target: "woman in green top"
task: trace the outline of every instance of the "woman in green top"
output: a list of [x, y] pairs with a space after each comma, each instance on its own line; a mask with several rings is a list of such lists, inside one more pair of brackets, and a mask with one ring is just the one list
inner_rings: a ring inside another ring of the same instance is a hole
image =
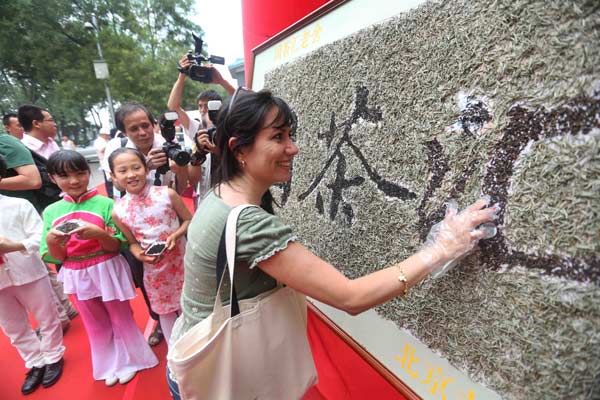
[[[497, 207], [483, 208], [486, 201], [480, 200], [458, 215], [447, 215], [436, 242], [396, 265], [353, 280], [347, 278], [332, 265], [321, 259], [297, 241], [290, 228], [273, 214], [270, 185], [290, 180], [292, 158], [298, 153], [298, 148], [291, 135], [295, 124], [295, 117], [287, 104], [267, 91], [253, 92], [237, 89], [226, 108], [220, 112], [217, 126], [216, 143], [221, 155], [221, 166], [219, 182], [201, 203], [188, 229], [188, 243], [185, 256], [185, 273], [182, 300], [182, 315], [177, 322], [172, 337], [173, 341], [211, 313], [216, 295], [216, 262], [219, 244], [229, 211], [238, 204], [254, 204], [263, 207], [246, 209], [240, 216], [237, 227], [236, 271], [235, 284], [239, 299], [252, 297], [275, 287], [277, 281], [322, 302], [355, 315], [399, 295], [404, 294], [436, 268], [472, 249], [483, 233], [475, 229], [479, 224], [493, 220]], [[175, 398], [179, 398], [176, 384], [170, 379], [169, 386]]]

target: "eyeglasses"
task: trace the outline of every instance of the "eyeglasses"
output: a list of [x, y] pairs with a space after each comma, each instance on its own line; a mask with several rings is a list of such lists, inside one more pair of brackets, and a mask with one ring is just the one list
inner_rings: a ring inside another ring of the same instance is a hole
[[50, 122], [55, 123], [55, 120], [52, 118], [48, 118], [50, 119], [43, 119], [42, 122], [46, 122], [46, 121]]
[[237, 88], [236, 88], [229, 102], [227, 109], [227, 115], [229, 115], [229, 113], [232, 107], [238, 96], [238, 92], [239, 93], [243, 91], [247, 92], [251, 92], [252, 90], [248, 88], [240, 86]]

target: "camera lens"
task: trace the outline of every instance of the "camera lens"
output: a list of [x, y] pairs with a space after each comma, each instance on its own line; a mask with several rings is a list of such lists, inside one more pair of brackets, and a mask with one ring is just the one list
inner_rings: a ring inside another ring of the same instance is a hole
[[216, 131], [216, 127], [212, 127], [207, 130], [208, 137], [209, 135], [209, 140], [214, 143], [214, 140]]
[[190, 154], [186, 151], [178, 149], [178, 148], [174, 147], [170, 148], [168, 153], [168, 157], [173, 160], [176, 164], [180, 166], [184, 166], [188, 164], [190, 160]]

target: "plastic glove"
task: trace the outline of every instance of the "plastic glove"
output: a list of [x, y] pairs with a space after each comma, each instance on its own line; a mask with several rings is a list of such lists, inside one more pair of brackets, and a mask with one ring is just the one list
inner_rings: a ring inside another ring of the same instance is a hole
[[448, 272], [458, 261], [472, 250], [480, 239], [487, 239], [493, 237], [497, 231], [496, 226], [491, 221], [497, 218], [497, 213], [500, 209], [498, 205], [484, 208], [490, 201], [489, 196], [485, 196], [459, 213], [456, 201], [450, 200], [447, 204], [446, 216], [444, 220], [434, 225], [427, 236], [423, 249], [419, 254], [424, 261], [432, 265], [432, 278], [438, 278]]

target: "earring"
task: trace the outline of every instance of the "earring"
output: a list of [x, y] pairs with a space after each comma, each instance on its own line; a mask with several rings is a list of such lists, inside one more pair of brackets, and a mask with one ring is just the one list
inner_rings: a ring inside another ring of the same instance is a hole
[[245, 160], [241, 160], [240, 163], [243, 169], [244, 167], [245, 169], [246, 163], [246, 161]]

